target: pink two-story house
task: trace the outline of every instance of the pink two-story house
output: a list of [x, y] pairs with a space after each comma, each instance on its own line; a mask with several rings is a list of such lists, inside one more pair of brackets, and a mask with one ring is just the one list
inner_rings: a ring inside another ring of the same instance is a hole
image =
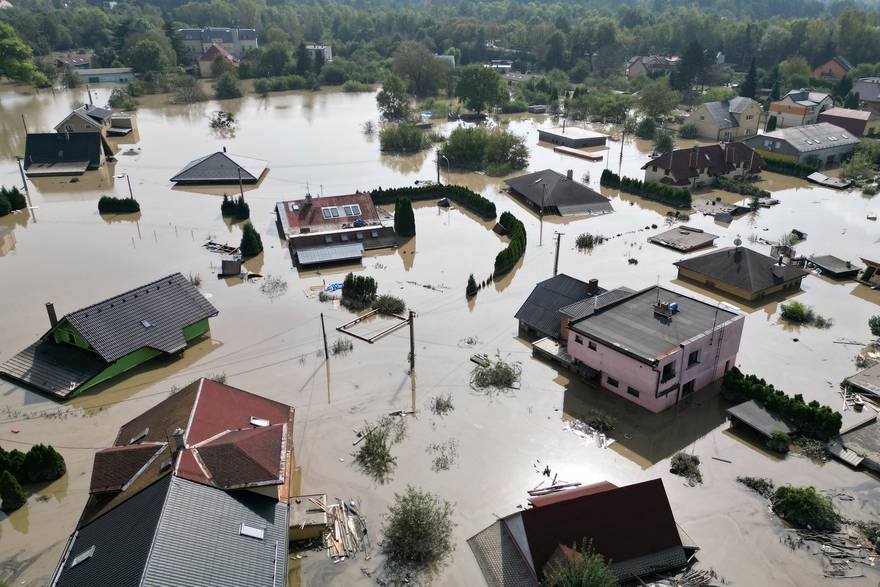
[[675, 291], [655, 286], [635, 293], [597, 309], [586, 317], [570, 322], [567, 349], [576, 370], [597, 380], [601, 386], [653, 412], [663, 411], [689, 395], [718, 379], [735, 364], [745, 316], [723, 307], [709, 304]]

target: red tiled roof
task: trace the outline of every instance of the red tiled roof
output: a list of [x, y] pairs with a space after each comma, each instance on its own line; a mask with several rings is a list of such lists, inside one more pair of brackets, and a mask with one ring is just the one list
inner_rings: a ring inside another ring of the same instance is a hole
[[584, 539], [592, 540], [593, 549], [607, 559], [617, 563], [656, 553], [670, 548], [681, 547], [681, 540], [661, 479], [656, 479], [645, 482], [608, 490], [540, 507], [524, 510], [521, 514], [534, 566], [540, 576], [560, 545], [569, 547], [576, 546]]
[[89, 492], [94, 493], [115, 492], [120, 491], [130, 484], [165, 447], [165, 443], [147, 443], [107, 448], [96, 453], [92, 473]]
[[[312, 198], [312, 203], [307, 205], [305, 199], [281, 202], [286, 215], [288, 225], [293, 229], [304, 227], [324, 226], [335, 227], [347, 222], [354, 222], [358, 217], [369, 224], [379, 222], [380, 218], [369, 193], [365, 192], [359, 192], [353, 194]], [[346, 216], [341, 207], [353, 204], [359, 205], [361, 213], [359, 216]], [[322, 208], [339, 208], [339, 217], [324, 218]]]
[[236, 60], [233, 55], [220, 45], [215, 43], [202, 54], [199, 60], [202, 61], [213, 61], [218, 54], [223, 55], [229, 62], [235, 62]]
[[678, 149], [655, 158], [643, 165], [642, 169], [655, 166], [660, 169], [669, 170], [674, 184], [679, 185], [687, 185], [690, 179], [696, 177], [707, 171], [713, 174], [724, 174], [734, 170], [737, 164], [744, 163], [751, 163], [750, 173], [759, 173], [764, 165], [763, 159], [749, 147], [743, 143], [733, 142], [724, 146], [718, 145], [697, 146], [686, 149]]
[[283, 464], [286, 423], [270, 426], [228, 432], [199, 446], [192, 451], [204, 466], [213, 484], [224, 489], [232, 489], [247, 485], [278, 483], [283, 480], [283, 470], [279, 465]]

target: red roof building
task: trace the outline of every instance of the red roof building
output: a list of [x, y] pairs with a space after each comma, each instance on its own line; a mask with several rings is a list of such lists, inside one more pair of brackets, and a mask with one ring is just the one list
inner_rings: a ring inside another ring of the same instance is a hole
[[217, 43], [213, 43], [199, 58], [198, 63], [200, 74], [204, 77], [211, 77], [212, 71], [212, 65], [215, 58], [220, 55], [227, 60], [231, 65], [238, 61], [234, 56], [221, 45]]
[[764, 167], [764, 160], [752, 149], [741, 142], [733, 142], [723, 145], [718, 144], [679, 149], [660, 155], [641, 167], [645, 172], [645, 181], [680, 186], [696, 187], [709, 184], [716, 175], [740, 179], [747, 179], [758, 175]]

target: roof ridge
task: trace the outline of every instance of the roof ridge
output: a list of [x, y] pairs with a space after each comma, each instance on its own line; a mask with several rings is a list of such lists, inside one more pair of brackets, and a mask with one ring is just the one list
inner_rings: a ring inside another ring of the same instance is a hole
[[176, 272], [166, 276], [155, 280], [149, 283], [131, 289], [127, 291], [105, 299], [87, 306], [67, 313], [59, 320], [59, 324], [66, 318], [75, 314], [79, 314], [101, 305], [123, 297], [136, 291], [149, 288], [149, 287], [162, 281], [168, 280], [177, 276], [183, 279], [181, 272]]

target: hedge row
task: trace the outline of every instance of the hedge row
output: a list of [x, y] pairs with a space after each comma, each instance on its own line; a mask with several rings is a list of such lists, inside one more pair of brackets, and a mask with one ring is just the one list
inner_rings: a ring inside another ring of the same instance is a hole
[[766, 169], [773, 172], [797, 177], [804, 178], [818, 170], [818, 166], [794, 162], [765, 155], [763, 157]]
[[689, 190], [651, 182], [644, 182], [640, 180], [626, 177], [622, 178], [606, 168], [602, 173], [600, 180], [600, 185], [616, 189], [679, 208], [690, 208], [692, 200]]
[[495, 261], [494, 276], [499, 276], [511, 270], [524, 253], [526, 248], [526, 231], [522, 222], [509, 212], [503, 212], [500, 218], [499, 222], [505, 229], [510, 239], [508, 246], [497, 254]]
[[133, 213], [141, 211], [139, 204], [134, 198], [120, 198], [109, 196], [103, 196], [99, 199], [98, 206], [99, 214], [116, 213]]
[[762, 198], [771, 198], [770, 192], [745, 181], [735, 180], [723, 177], [717, 176], [713, 180], [713, 185], [718, 188], [729, 192], [736, 193], [748, 196], [756, 196]]
[[370, 193], [374, 204], [379, 205], [396, 203], [399, 197], [404, 197], [414, 201], [437, 199], [446, 197], [453, 201], [460, 206], [471, 211], [485, 219], [491, 219], [496, 217], [495, 204], [477, 193], [463, 186], [447, 185], [433, 185], [385, 189], [378, 188]]
[[842, 423], [842, 415], [830, 408], [815, 401], [806, 404], [801, 394], [791, 397], [754, 375], [745, 375], [735, 366], [723, 376], [723, 387], [726, 396], [737, 399], [751, 399], [756, 401], [769, 411], [785, 421], [803, 435], [826, 442], [839, 433]]
[[297, 75], [290, 75], [286, 76], [281, 76], [255, 79], [253, 83], [254, 91], [259, 94], [266, 94], [270, 92], [298, 90], [307, 89], [309, 86], [308, 80], [301, 76]]

